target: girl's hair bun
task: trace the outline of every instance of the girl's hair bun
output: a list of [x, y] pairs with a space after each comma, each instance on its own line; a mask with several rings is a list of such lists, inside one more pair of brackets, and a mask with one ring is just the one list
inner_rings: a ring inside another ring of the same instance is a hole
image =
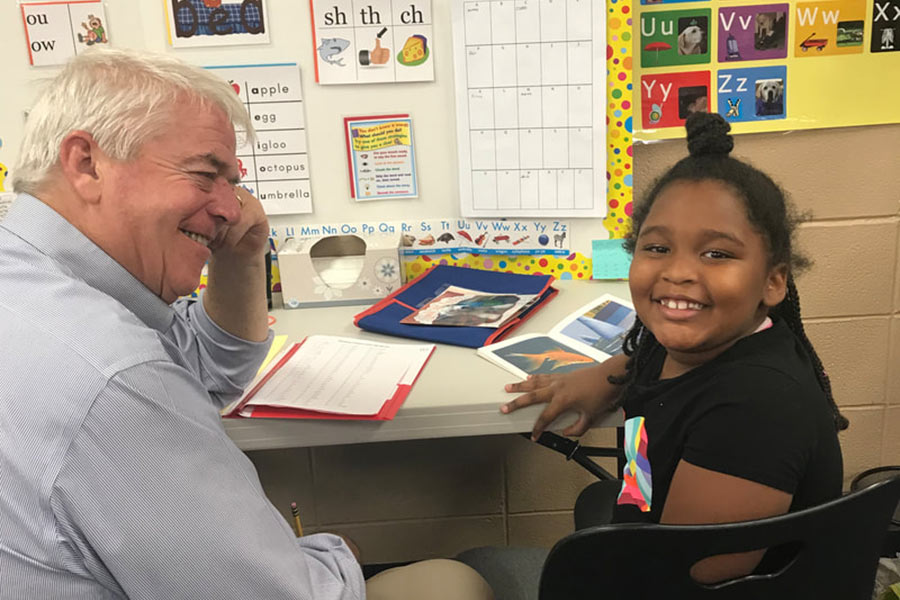
[[730, 125], [722, 116], [716, 113], [701, 113], [692, 113], [687, 119], [685, 125], [687, 133], [687, 142], [689, 154], [693, 157], [712, 156], [727, 156], [733, 148], [733, 137], [729, 135]]

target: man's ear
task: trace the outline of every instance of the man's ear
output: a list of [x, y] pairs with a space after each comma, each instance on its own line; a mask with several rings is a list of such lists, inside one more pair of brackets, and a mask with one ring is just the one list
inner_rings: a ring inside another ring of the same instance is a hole
[[788, 274], [788, 265], [782, 264], [774, 267], [769, 271], [764, 290], [763, 303], [770, 308], [776, 306], [783, 301], [786, 295], [786, 285]]
[[90, 134], [84, 131], [77, 130], [68, 134], [62, 141], [60, 147], [60, 162], [63, 176], [84, 202], [95, 203], [100, 200], [102, 185], [102, 170], [99, 164], [103, 158], [103, 154]]

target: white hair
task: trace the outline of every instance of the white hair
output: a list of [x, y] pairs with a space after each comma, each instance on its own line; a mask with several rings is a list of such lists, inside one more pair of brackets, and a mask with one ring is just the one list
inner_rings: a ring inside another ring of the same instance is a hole
[[143, 144], [161, 133], [168, 124], [174, 108], [186, 98], [201, 107], [215, 106], [222, 110], [236, 129], [244, 131], [251, 142], [256, 138], [247, 109], [227, 82], [204, 69], [162, 54], [123, 49], [106, 48], [87, 51], [71, 59], [59, 74], [48, 82], [41, 96], [29, 113], [17, 164], [14, 170], [13, 187], [16, 192], [36, 193], [47, 180], [58, 161], [61, 142], [71, 131], [82, 130], [91, 134], [101, 150], [116, 160], [130, 160], [138, 155]]

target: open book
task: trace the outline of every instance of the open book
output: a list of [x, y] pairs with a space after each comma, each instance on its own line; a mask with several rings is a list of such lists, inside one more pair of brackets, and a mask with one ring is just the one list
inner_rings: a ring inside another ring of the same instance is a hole
[[393, 418], [435, 348], [434, 344], [391, 344], [367, 340], [320, 335], [312, 335], [297, 343], [291, 344], [265, 368], [249, 386], [243, 397], [222, 411], [223, 416], [241, 417], [362, 419], [387, 420]]
[[400, 320], [400, 323], [418, 325], [463, 326], [498, 328], [524, 312], [540, 297], [536, 294], [493, 293], [453, 286], [450, 287], [408, 316]]
[[549, 373], [564, 373], [601, 362], [613, 355], [621, 352], [624, 338], [635, 322], [635, 313], [633, 307], [628, 301], [606, 294], [580, 308], [563, 319], [547, 334], [527, 334], [479, 348], [476, 352], [484, 358], [523, 378], [530, 374]]

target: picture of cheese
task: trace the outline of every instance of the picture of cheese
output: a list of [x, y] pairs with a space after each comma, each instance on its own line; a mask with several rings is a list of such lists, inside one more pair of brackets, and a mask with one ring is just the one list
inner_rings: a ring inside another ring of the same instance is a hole
[[424, 36], [416, 34], [409, 37], [398, 56], [398, 62], [405, 65], [414, 65], [422, 63], [427, 58], [428, 54], [427, 40]]

